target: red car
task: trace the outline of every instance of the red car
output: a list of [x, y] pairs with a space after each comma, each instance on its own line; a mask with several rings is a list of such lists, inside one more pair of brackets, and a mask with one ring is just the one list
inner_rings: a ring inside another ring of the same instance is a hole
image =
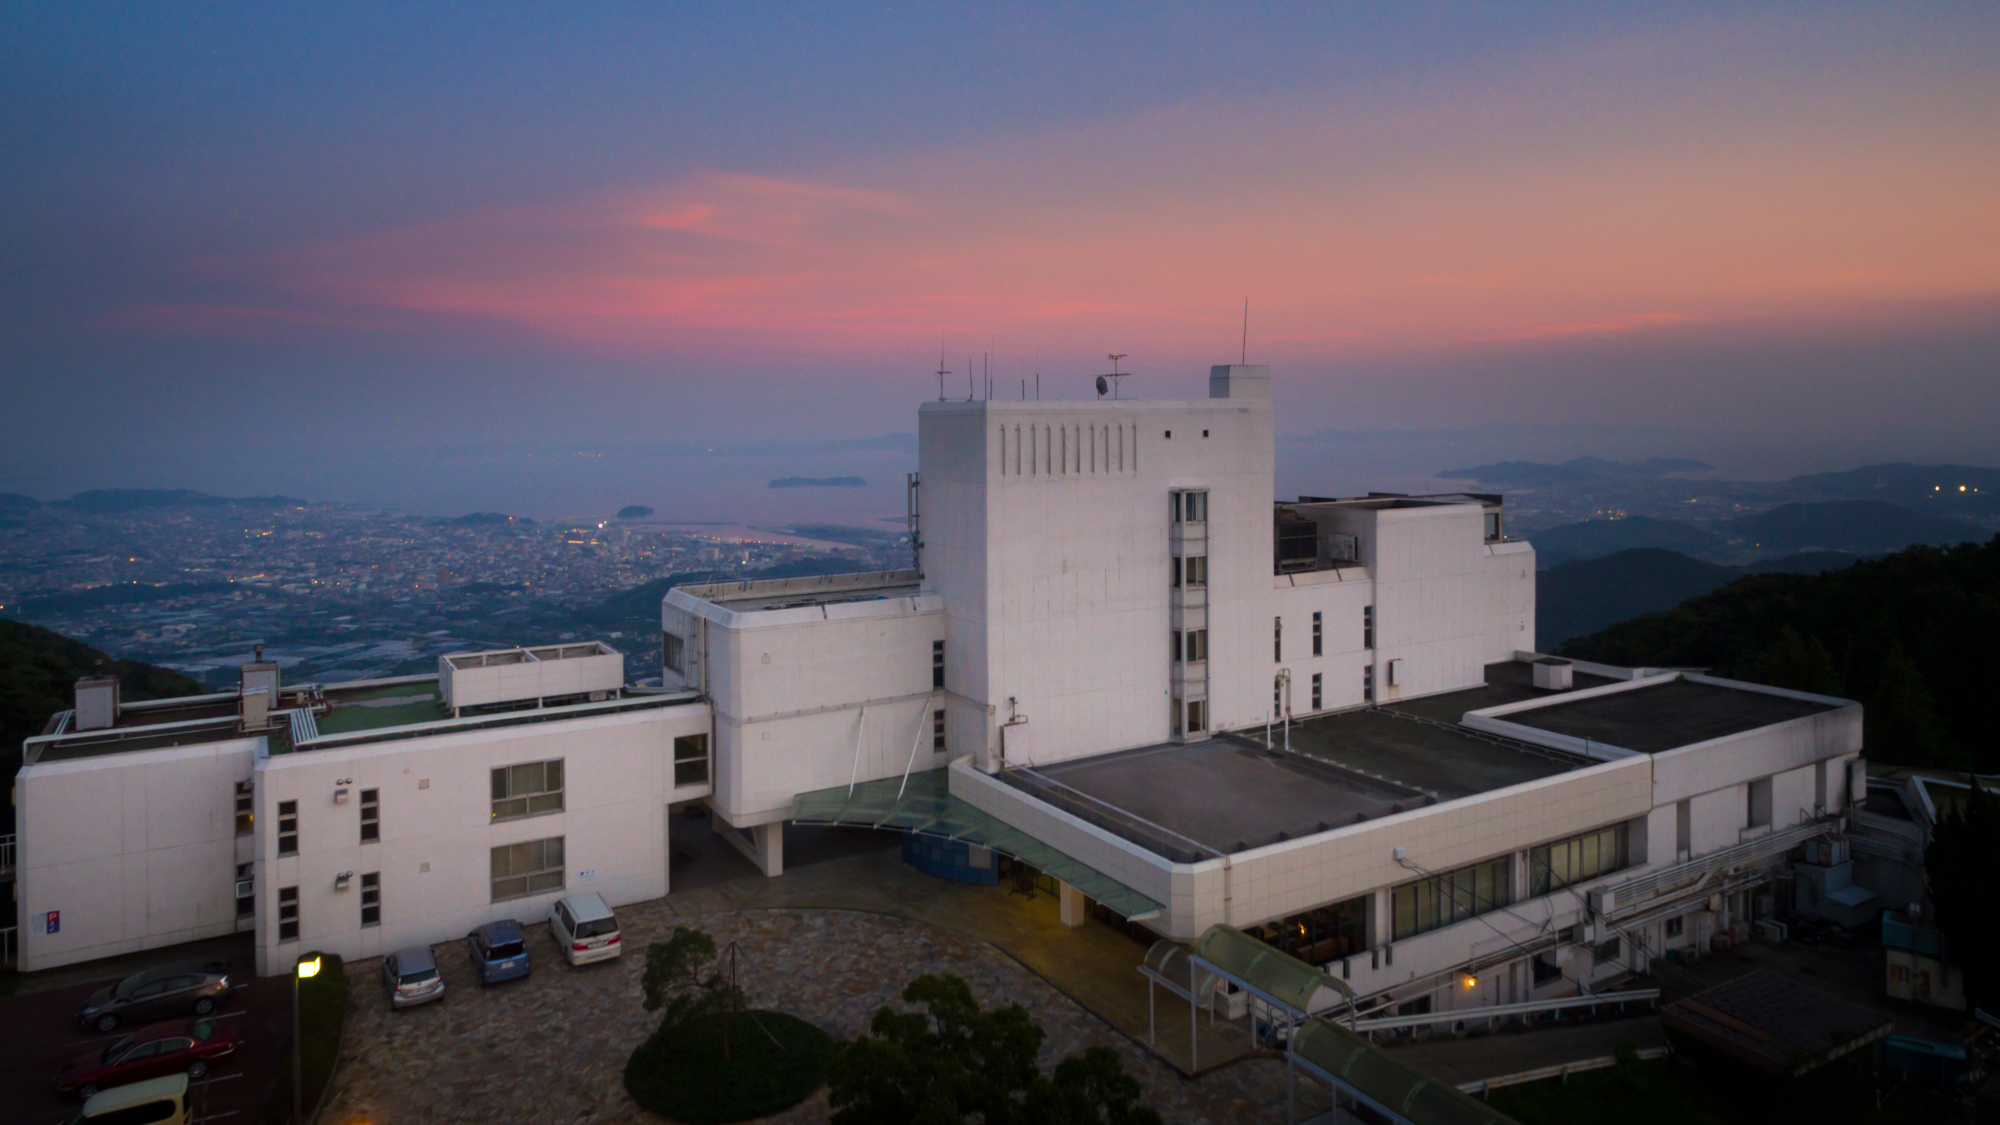
[[157, 1024], [121, 1037], [103, 1049], [73, 1058], [64, 1068], [56, 1084], [59, 1092], [75, 1092], [85, 1100], [100, 1090], [175, 1072], [184, 1072], [197, 1081], [208, 1073], [211, 1063], [232, 1054], [238, 1044], [228, 1027], [212, 1020], [198, 1019]]

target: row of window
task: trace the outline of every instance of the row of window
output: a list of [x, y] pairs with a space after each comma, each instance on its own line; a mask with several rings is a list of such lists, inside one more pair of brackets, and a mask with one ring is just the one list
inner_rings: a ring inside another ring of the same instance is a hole
[[[556, 759], [497, 767], [490, 771], [491, 821], [498, 822], [560, 812], [564, 809], [565, 789], [564, 760]], [[704, 783], [708, 780], [707, 734], [680, 736], [674, 740], [674, 783], [676, 787]], [[381, 835], [380, 789], [362, 789], [359, 794], [359, 841], [364, 844], [379, 842]], [[281, 856], [296, 855], [299, 849], [299, 817], [297, 800], [278, 802], [278, 852]], [[237, 782], [237, 834], [249, 832], [252, 815], [246, 808], [252, 799], [249, 782]], [[942, 750], [942, 713], [938, 714], [937, 739]]]
[[[1503, 857], [1432, 875], [1392, 890], [1392, 940], [1401, 940], [1513, 904], [1512, 859]], [[1539, 897], [1629, 866], [1628, 826], [1620, 824], [1528, 849], [1529, 897]]]
[[[1311, 614], [1311, 656], [1324, 656], [1324, 629], [1323, 612], [1317, 610]], [[1374, 649], [1374, 606], [1363, 606], [1363, 650]], [[1274, 662], [1284, 662], [1284, 618], [1278, 615], [1274, 620]]]
[[[495, 902], [558, 891], [565, 888], [565, 837], [543, 839], [491, 848], [490, 869], [490, 899]], [[364, 928], [380, 926], [382, 921], [380, 872], [366, 872], [359, 876], [359, 925]], [[300, 887], [290, 886], [278, 889], [278, 939], [282, 942], [297, 941], [300, 935]]]

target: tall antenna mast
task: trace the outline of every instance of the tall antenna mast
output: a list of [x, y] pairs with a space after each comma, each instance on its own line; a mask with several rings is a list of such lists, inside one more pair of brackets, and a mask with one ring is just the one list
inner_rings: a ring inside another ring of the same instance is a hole
[[945, 393], [944, 380], [950, 373], [945, 363], [944, 342], [941, 335], [940, 365], [935, 373], [939, 381], [939, 392], [938, 401], [945, 401]]
[[1114, 399], [1119, 397], [1118, 387], [1123, 378], [1130, 374], [1118, 371], [1118, 365], [1129, 353], [1108, 354], [1107, 358], [1112, 361], [1113, 371], [1099, 378], [1099, 395], [1102, 396], [1104, 380], [1109, 379], [1111, 392]]
[[1247, 364], [1247, 325], [1249, 306], [1249, 301], [1246, 296], [1244, 304], [1241, 350], [1239, 364]]

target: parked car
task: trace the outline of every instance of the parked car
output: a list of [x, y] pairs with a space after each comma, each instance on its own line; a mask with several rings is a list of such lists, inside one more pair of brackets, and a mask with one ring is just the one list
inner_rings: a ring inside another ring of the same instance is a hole
[[398, 1009], [441, 999], [445, 993], [445, 982], [429, 947], [418, 946], [401, 950], [384, 957], [382, 968], [392, 1007]]
[[188, 1013], [206, 1017], [220, 1007], [236, 986], [225, 960], [176, 962], [151, 968], [92, 994], [78, 1014], [78, 1023], [83, 1029], [109, 1033], [122, 1024], [139, 1024]]
[[187, 1097], [189, 1080], [185, 1072], [105, 1089], [90, 1097], [79, 1112], [67, 1125], [192, 1125], [192, 1108]]
[[466, 936], [472, 962], [478, 971], [482, 986], [525, 977], [530, 973], [530, 960], [519, 923], [511, 918], [483, 924]]
[[566, 896], [558, 901], [552, 909], [549, 924], [551, 935], [571, 964], [576, 965], [618, 957], [621, 952], [621, 939], [615, 915], [597, 892], [586, 892]]
[[213, 1062], [232, 1054], [238, 1045], [231, 1029], [219, 1021], [197, 1019], [162, 1023], [123, 1036], [102, 1049], [75, 1057], [64, 1067], [55, 1084], [60, 1092], [75, 1092], [86, 1101], [103, 1089], [181, 1071], [191, 1080], [206, 1077]]

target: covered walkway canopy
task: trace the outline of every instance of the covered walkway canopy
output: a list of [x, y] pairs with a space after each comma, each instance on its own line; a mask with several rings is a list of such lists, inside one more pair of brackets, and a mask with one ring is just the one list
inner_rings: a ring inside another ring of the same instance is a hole
[[798, 823], [900, 829], [985, 846], [1053, 876], [1129, 920], [1142, 920], [1159, 915], [1161, 904], [1047, 844], [950, 795], [946, 769], [932, 769], [903, 778], [891, 778], [799, 794], [795, 800], [792, 819]]

